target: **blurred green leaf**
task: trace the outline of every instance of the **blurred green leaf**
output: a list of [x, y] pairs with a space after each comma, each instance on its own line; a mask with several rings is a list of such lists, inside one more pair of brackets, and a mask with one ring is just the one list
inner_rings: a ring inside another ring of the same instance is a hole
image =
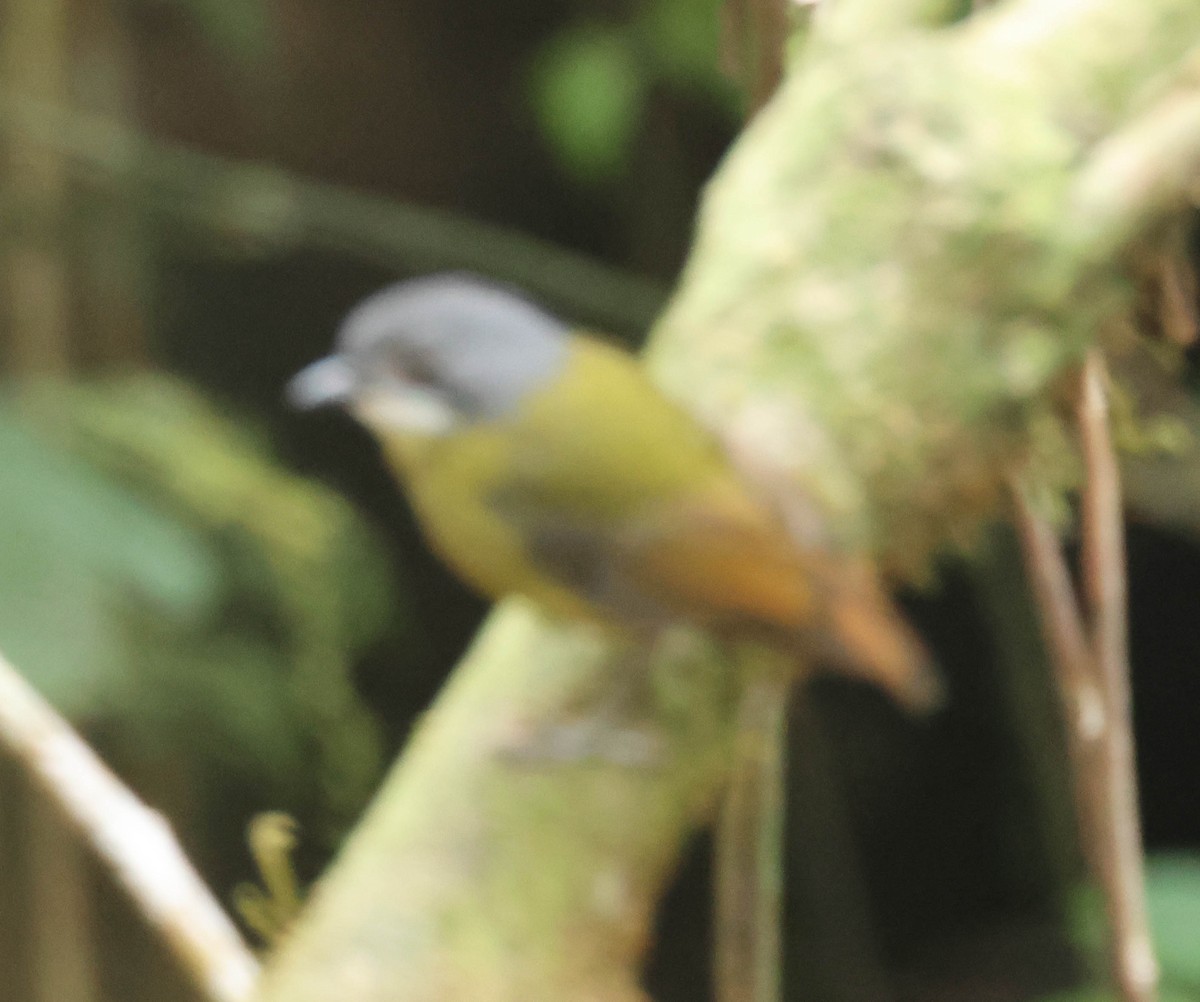
[[1200, 998], [1200, 857], [1180, 854], [1160, 854], [1152, 857], [1147, 863], [1147, 881], [1151, 924], [1165, 983], [1173, 988], [1186, 987], [1192, 990], [1194, 998]]
[[[198, 640], [194, 645], [167, 645], [135, 655], [137, 692], [121, 693], [120, 705], [137, 707], [121, 736], [126, 756], [137, 753], [142, 742], [157, 746], [174, 735], [186, 735], [186, 739], [169, 741], [176, 753], [183, 749], [191, 761], [197, 758], [211, 771], [248, 777], [258, 786], [274, 791], [288, 790], [310, 766], [305, 749], [311, 739], [304, 719], [297, 713], [289, 690], [287, 666], [279, 651], [264, 641], [230, 631]], [[137, 631], [143, 640], [152, 628]]]
[[736, 88], [720, 71], [720, 13], [723, 0], [651, 0], [640, 10], [639, 27], [660, 76], [676, 85], [696, 88], [705, 92], [723, 94], [732, 104], [736, 99]]
[[[1149, 915], [1161, 973], [1160, 1002], [1198, 1002], [1200, 998], [1200, 857], [1186, 854], [1157, 854], [1147, 859], [1146, 876]], [[1075, 894], [1071, 912], [1071, 931], [1076, 944], [1089, 956], [1096, 971], [1101, 973], [1105, 967], [1105, 941], [1107, 926], [1102, 897], [1094, 885], [1083, 885]], [[1092, 985], [1047, 997], [1043, 1002], [1112, 1002], [1116, 996], [1110, 991]]]
[[0, 506], [0, 646], [70, 717], [97, 725], [121, 743], [123, 758], [167, 756], [216, 778], [237, 773], [278, 796], [302, 795], [324, 805], [331, 831], [360, 807], [382, 767], [377, 727], [355, 692], [350, 673], [356, 653], [394, 623], [399, 606], [379, 543], [337, 494], [278, 468], [263, 444], [187, 385], [161, 376], [144, 375], [98, 384], [46, 384], [22, 390], [19, 410], [0, 411], [0, 460], [9, 475]]
[[641, 119], [647, 81], [636, 59], [629, 36], [622, 30], [583, 25], [560, 33], [544, 48], [534, 68], [533, 97], [542, 131], [565, 168], [581, 180], [592, 184], [613, 178], [626, 166]]
[[149, 599], [164, 606], [174, 615], [197, 616], [215, 600], [218, 570], [201, 537], [135, 495], [115, 485], [92, 467], [36, 438], [18, 424], [11, 409], [0, 409], [0, 449], [7, 458], [7, 489], [0, 493], [0, 515], [7, 524], [20, 523], [32, 534], [51, 540], [95, 569], [99, 573], [127, 581]]
[[216, 602], [219, 568], [199, 536], [110, 481], [86, 464], [42, 442], [21, 427], [10, 409], [0, 409], [0, 454], [6, 474], [0, 502], [0, 645], [66, 713], [77, 716], [96, 709], [102, 693], [114, 686], [127, 669], [117, 619], [123, 602], [130, 598], [146, 602], [172, 618], [195, 619]]
[[717, 105], [735, 121], [741, 117], [742, 96], [720, 69], [721, 0], [641, 0], [626, 24], [600, 25], [590, 21], [568, 25], [546, 43], [536, 57], [531, 78], [531, 95], [542, 133], [564, 168], [578, 180], [590, 184], [611, 180], [627, 167], [631, 152], [644, 121], [649, 92], [658, 82]]

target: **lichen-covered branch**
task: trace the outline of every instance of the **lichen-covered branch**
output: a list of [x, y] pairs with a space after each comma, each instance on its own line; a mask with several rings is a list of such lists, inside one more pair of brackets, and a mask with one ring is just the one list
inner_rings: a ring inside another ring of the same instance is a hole
[[514, 601], [498, 611], [420, 726], [334, 871], [318, 888], [314, 902], [265, 975], [261, 999], [275, 1002], [449, 1000], [521, 1002], [536, 999], [636, 1002], [644, 997], [637, 977], [660, 890], [672, 872], [683, 839], [709, 815], [718, 795], [732, 735], [732, 686], [725, 673], [684, 638], [658, 665], [643, 726], [654, 728], [661, 744], [652, 764], [537, 761], [521, 748], [547, 726], [561, 726], [581, 692], [594, 691], [606, 681], [605, 651], [597, 637], [582, 630], [551, 632], [530, 608]]
[[[916, 577], [938, 550], [970, 540], [1004, 498], [1004, 471], [1018, 458], [1040, 494], [1068, 485], [1076, 474], [1049, 391], [1058, 377], [1124, 321], [1133, 302], [1119, 251], [1186, 196], [1166, 170], [1152, 197], [1122, 206], [1113, 223], [1079, 225], [1092, 167], [1162, 99], [1161, 80], [1187, 90], [1184, 67], [1200, 50], [1200, 5], [1190, 0], [1012, 0], [948, 28], [913, 17], [902, 32], [844, 27], [814, 42], [727, 158], [704, 199], [694, 249], [678, 294], [655, 331], [649, 362], [662, 384], [727, 434], [732, 448], [777, 496], [799, 534], [818, 532]], [[664, 733], [664, 759], [655, 771], [574, 766], [518, 769], [499, 749], [521, 722], [545, 722], [606, 678], [596, 650], [506, 607], [456, 674], [265, 980], [263, 998], [272, 1002], [563, 998], [630, 1002], [641, 997], [636, 979], [655, 899], [687, 836], [712, 806], [726, 776], [736, 686], [708, 660], [673, 661], [659, 670], [651, 721]], [[1163, 144], [1186, 158], [1189, 143]], [[885, 5], [846, 2], [863, 13]]]
[[[1122, 0], [1001, 3], [953, 27], [868, 38], [859, 46], [810, 44], [801, 64], [748, 130], [712, 183], [700, 213], [696, 243], [680, 289], [655, 333], [650, 360], [663, 382], [772, 471], [781, 498], [803, 489], [847, 545], [872, 551], [894, 569], [919, 576], [936, 550], [970, 538], [1003, 496], [1000, 474], [1011, 456], [1041, 450], [1040, 477], [1062, 480], [1072, 464], [1063, 463], [1045, 390], [1061, 372], [1128, 315], [1132, 293], [1118, 257], [1122, 247], [1186, 198], [1185, 171], [1160, 165], [1145, 198], [1121, 205], [1104, 228], [1081, 220], [1117, 141], [1136, 135], [1144, 114], [1161, 115], [1162, 82], [1172, 81], [1177, 101], [1187, 92], [1185, 71], [1200, 49], [1200, 7], [1186, 0], [1139, 3]], [[1165, 148], [1186, 159], [1182, 111], [1172, 117]]]

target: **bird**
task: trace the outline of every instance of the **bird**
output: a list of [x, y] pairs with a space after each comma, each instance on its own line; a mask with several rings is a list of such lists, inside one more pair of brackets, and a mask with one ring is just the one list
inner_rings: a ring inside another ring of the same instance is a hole
[[696, 626], [721, 641], [763, 644], [800, 665], [820, 664], [877, 683], [905, 707], [924, 711], [937, 703], [940, 689], [924, 646], [890, 599], [881, 579], [864, 557], [792, 537], [774, 505], [742, 474], [717, 433], [657, 386], [636, 356], [601, 336], [578, 330], [513, 289], [470, 274], [448, 272], [387, 285], [354, 307], [340, 324], [333, 353], [301, 370], [288, 384], [288, 397], [297, 408], [340, 405], [374, 434], [432, 549], [469, 585], [492, 600], [522, 594], [552, 616], [587, 621], [630, 635], [650, 638], [672, 623]]

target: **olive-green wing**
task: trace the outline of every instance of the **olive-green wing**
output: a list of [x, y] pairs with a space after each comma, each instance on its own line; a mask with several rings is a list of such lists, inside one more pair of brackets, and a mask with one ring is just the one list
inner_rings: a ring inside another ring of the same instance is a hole
[[736, 489], [683, 497], [620, 522], [586, 519], [558, 506], [533, 504], [528, 493], [503, 509], [503, 516], [519, 527], [531, 563], [584, 600], [601, 616], [629, 626], [655, 628], [678, 619], [737, 637], [764, 639], [786, 649], [811, 651], [887, 689], [902, 705], [924, 712], [940, 700], [940, 683], [923, 646], [897, 611], [869, 563], [818, 551], [799, 551], [767, 511]]
[[624, 514], [581, 512], [578, 507], [529, 487], [499, 492], [491, 499], [508, 523], [518, 526], [531, 561], [550, 576], [593, 603], [601, 613], [633, 625], [660, 625], [665, 621], [683, 619], [706, 626], [798, 632], [810, 625], [816, 614], [815, 599], [795, 549], [767, 513], [731, 484], [724, 489], [693, 496], [678, 496], [630, 510]]

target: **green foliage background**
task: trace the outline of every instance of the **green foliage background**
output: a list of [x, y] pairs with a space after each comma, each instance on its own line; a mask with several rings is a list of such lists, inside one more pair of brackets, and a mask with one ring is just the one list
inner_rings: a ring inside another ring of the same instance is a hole
[[402, 612], [379, 541], [342, 497], [284, 471], [252, 432], [179, 380], [149, 373], [118, 380], [28, 386], [0, 415], [0, 461], [13, 477], [0, 498], [0, 562], [21, 572], [0, 577], [0, 633], [7, 653], [70, 718], [116, 736], [127, 759], [164, 747], [202, 771], [233, 772], [283, 804], [314, 783], [333, 832], [350, 824], [382, 768], [378, 729], [350, 681], [354, 657]]

